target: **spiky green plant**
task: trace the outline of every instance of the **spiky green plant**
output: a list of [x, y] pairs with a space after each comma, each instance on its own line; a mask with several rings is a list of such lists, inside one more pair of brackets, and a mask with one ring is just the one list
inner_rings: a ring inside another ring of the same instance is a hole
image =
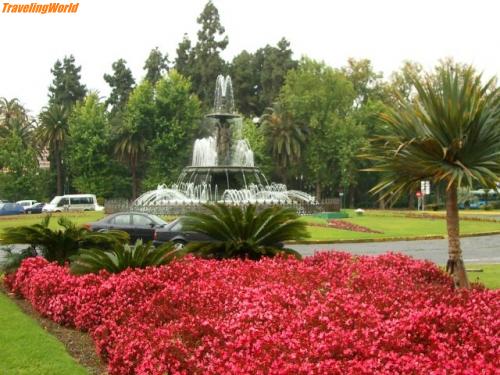
[[300, 254], [293, 250], [281, 247], [280, 244], [285, 241], [305, 239], [309, 236], [304, 222], [298, 220], [297, 213], [292, 209], [276, 207], [267, 208], [258, 212], [255, 205], [249, 205], [244, 207], [217, 204], [204, 206], [208, 213], [196, 212], [190, 213], [181, 219], [185, 231], [193, 231], [205, 234], [216, 241], [193, 243], [188, 245], [183, 251], [187, 253], [193, 253], [202, 257], [221, 259], [226, 258], [238, 258], [258, 260], [262, 257], [272, 257], [279, 254], [288, 254], [300, 258]]
[[129, 268], [144, 268], [150, 266], [157, 266], [168, 263], [181, 254], [175, 250], [173, 244], [165, 244], [157, 248], [150, 243], [143, 244], [142, 240], [139, 240], [133, 245], [126, 244], [115, 248], [111, 250], [91, 249], [81, 249], [76, 256], [71, 257], [71, 272], [74, 274], [80, 274], [97, 273], [101, 270], [106, 270], [111, 273], [118, 273]]
[[72, 221], [65, 217], [61, 217], [57, 220], [60, 228], [52, 229], [49, 227], [51, 216], [49, 215], [42, 219], [41, 223], [28, 226], [11, 227], [4, 230], [0, 243], [5, 244], [29, 244], [32, 249], [38, 249], [43, 257], [50, 261], [56, 261], [61, 264], [67, 261], [69, 257], [77, 253], [78, 249], [99, 246], [100, 248], [111, 249], [129, 241], [129, 237], [127, 233], [120, 231], [111, 231], [103, 233], [93, 232], [86, 228], [75, 225]]
[[480, 75], [475, 74], [473, 67], [460, 68], [451, 67], [440, 69], [436, 75], [412, 81], [419, 95], [411, 102], [401, 99], [393, 109], [382, 115], [388, 133], [374, 140], [369, 157], [375, 161], [376, 166], [369, 170], [383, 172], [383, 178], [371, 191], [384, 197], [395, 199], [421, 180], [429, 180], [436, 184], [443, 182], [446, 186], [446, 203], [449, 259], [446, 267], [454, 277], [457, 287], [468, 287], [469, 285], [463, 263], [460, 245], [457, 199], [457, 192], [460, 187], [471, 188], [476, 183], [485, 187], [496, 188], [500, 173], [500, 92], [493, 79], [482, 85]]

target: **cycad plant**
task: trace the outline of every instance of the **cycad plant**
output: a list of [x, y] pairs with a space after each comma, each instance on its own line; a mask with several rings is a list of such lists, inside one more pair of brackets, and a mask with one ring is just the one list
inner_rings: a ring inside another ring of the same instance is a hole
[[103, 269], [111, 273], [118, 273], [129, 268], [144, 268], [150, 266], [157, 266], [168, 263], [180, 255], [175, 249], [173, 244], [165, 244], [157, 248], [150, 243], [143, 244], [142, 240], [138, 240], [134, 245], [127, 244], [118, 246], [111, 250], [93, 249], [81, 249], [76, 256], [71, 257], [71, 272], [74, 274], [80, 274], [97, 273]]
[[473, 67], [440, 69], [435, 76], [428, 76], [422, 79], [414, 78], [413, 83], [419, 95], [411, 103], [402, 99], [394, 108], [381, 116], [387, 127], [387, 133], [375, 140], [372, 145], [370, 156], [375, 162], [376, 167], [370, 170], [383, 172], [383, 179], [371, 190], [375, 193], [381, 193], [383, 197], [395, 199], [421, 180], [429, 180], [435, 184], [442, 183], [446, 186], [446, 213], [449, 257], [446, 268], [453, 276], [457, 287], [468, 287], [469, 285], [462, 258], [459, 234], [459, 220], [457, 202], [457, 192], [460, 187], [472, 188], [474, 184], [495, 189], [500, 175], [500, 93], [493, 79], [483, 85], [481, 76], [474, 73]]
[[106, 249], [111, 249], [121, 245], [129, 241], [129, 237], [127, 233], [120, 231], [109, 231], [105, 233], [92, 232], [87, 228], [75, 225], [72, 221], [65, 217], [60, 217], [58, 221], [60, 228], [52, 229], [49, 227], [51, 216], [47, 215], [40, 223], [28, 226], [11, 227], [4, 230], [0, 243], [5, 244], [29, 244], [32, 250], [32, 254], [36, 255], [35, 249], [38, 249], [43, 257], [50, 261], [56, 261], [61, 264], [67, 261], [71, 255], [75, 255], [80, 248], [98, 247]]
[[304, 222], [298, 220], [296, 212], [292, 209], [276, 207], [267, 208], [258, 212], [255, 205], [241, 206], [229, 206], [221, 204], [203, 206], [209, 213], [194, 212], [187, 215], [181, 219], [185, 231], [195, 231], [210, 236], [214, 241], [189, 244], [184, 251], [208, 258], [222, 259], [227, 258], [237, 258], [258, 260], [262, 257], [272, 257], [279, 254], [290, 254], [300, 259], [300, 254], [293, 250], [282, 247], [282, 242], [292, 240], [300, 240], [308, 237], [308, 233]]

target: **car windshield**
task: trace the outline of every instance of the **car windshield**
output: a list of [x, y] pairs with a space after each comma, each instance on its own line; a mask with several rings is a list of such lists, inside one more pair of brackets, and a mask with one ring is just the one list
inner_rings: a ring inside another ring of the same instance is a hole
[[50, 202], [51, 205], [56, 205], [59, 201], [61, 197], [59, 196], [57, 196], [53, 198]]
[[155, 215], [149, 215], [149, 216], [153, 221], [156, 225], [164, 225], [169, 224], [166, 221]]

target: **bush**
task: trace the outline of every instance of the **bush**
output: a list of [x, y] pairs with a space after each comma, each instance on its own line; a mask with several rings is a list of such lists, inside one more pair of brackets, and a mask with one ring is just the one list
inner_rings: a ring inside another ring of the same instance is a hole
[[249, 205], [244, 207], [217, 204], [204, 206], [208, 213], [192, 212], [181, 218], [184, 230], [202, 233], [214, 239], [216, 241], [195, 243], [190, 244], [184, 249], [184, 253], [192, 253], [199, 256], [218, 259], [235, 258], [258, 260], [262, 257], [271, 257], [281, 254], [290, 254], [300, 259], [300, 254], [293, 250], [280, 247], [283, 241], [304, 239], [309, 236], [305, 222], [300, 221], [295, 210], [278, 207], [271, 207], [258, 212], [255, 205]]
[[27, 299], [43, 315], [57, 322], [89, 332], [101, 357], [107, 362], [109, 375], [142, 374], [415, 374], [445, 373], [496, 374], [500, 352], [499, 322], [500, 292], [480, 289], [454, 291], [452, 279], [433, 264], [394, 254], [358, 257], [343, 253], [319, 253], [302, 261], [284, 257], [265, 258], [257, 262], [245, 260], [207, 260], [190, 257], [172, 262], [165, 266], [128, 270], [118, 274], [103, 272], [81, 276], [70, 275], [69, 269], [38, 257], [25, 260], [10, 283], [13, 291]]
[[70, 220], [65, 217], [58, 218], [58, 225], [62, 228], [54, 229], [49, 228], [51, 216], [49, 215], [42, 219], [41, 223], [28, 226], [22, 226], [6, 228], [3, 233], [0, 242], [5, 245], [14, 244], [30, 244], [30, 251], [24, 252], [24, 256], [32, 256], [37, 254], [38, 249], [42, 256], [49, 261], [54, 261], [63, 264], [81, 248], [98, 247], [105, 249], [111, 249], [128, 242], [129, 238], [127, 233], [120, 231], [109, 231], [105, 233], [101, 233], [93, 232], [84, 227], [77, 226]]
[[115, 248], [111, 250], [91, 249], [83, 249], [79, 251], [77, 255], [71, 258], [71, 273], [79, 275], [93, 273], [99, 273], [102, 269], [112, 273], [118, 273], [130, 268], [144, 268], [150, 266], [156, 266], [168, 263], [178, 255], [178, 252], [174, 250], [173, 244], [166, 244], [156, 248], [150, 243], [143, 244], [142, 240], [137, 240], [134, 246], [126, 244]]

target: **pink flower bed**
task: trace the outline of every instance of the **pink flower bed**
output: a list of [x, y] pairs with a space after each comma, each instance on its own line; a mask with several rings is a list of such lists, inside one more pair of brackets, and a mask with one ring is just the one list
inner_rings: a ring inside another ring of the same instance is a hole
[[355, 257], [342, 253], [321, 253], [301, 261], [286, 259], [268, 259], [258, 262], [234, 260], [220, 262], [188, 258], [163, 267], [126, 271], [115, 276], [105, 273], [77, 277], [69, 274], [68, 269], [38, 258], [27, 259], [9, 282], [11, 290], [27, 299], [43, 315], [62, 324], [89, 331], [95, 342], [98, 353], [108, 362], [109, 374], [496, 374], [500, 365], [500, 292], [478, 289], [456, 292], [452, 288], [450, 279], [432, 264], [393, 254], [375, 257]]
[[373, 230], [369, 228], [359, 225], [344, 220], [340, 220], [332, 219], [328, 221], [328, 226], [331, 227], [338, 229], [346, 230], [365, 233], [381, 233], [383, 232]]

